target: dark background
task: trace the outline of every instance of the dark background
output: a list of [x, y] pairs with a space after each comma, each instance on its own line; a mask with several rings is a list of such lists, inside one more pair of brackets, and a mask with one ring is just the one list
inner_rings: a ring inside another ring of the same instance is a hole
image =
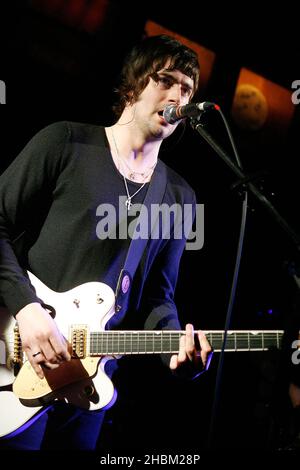
[[[299, 78], [300, 47], [297, 33], [299, 13], [294, 6], [273, 6], [263, 10], [259, 3], [220, 6], [214, 3], [210, 7], [198, 1], [183, 2], [167, 1], [136, 2], [109, 0], [100, 26], [89, 32], [67, 14], [67, 2], [51, 2], [58, 8], [48, 13], [37, 7], [38, 2], [9, 2], [9, 11], [2, 12], [0, 79], [5, 81], [7, 89], [7, 104], [0, 107], [1, 136], [0, 147], [1, 154], [0, 171], [4, 170], [33, 135], [40, 129], [54, 121], [67, 120], [109, 125], [114, 121], [111, 107], [114, 99], [113, 88], [126, 53], [143, 35], [146, 21], [150, 19], [216, 52], [215, 65], [207, 87], [205, 99], [219, 104], [228, 120], [245, 169], [249, 172], [267, 171], [264, 193], [295, 231], [299, 231], [299, 191], [298, 160], [299, 106], [295, 106], [294, 116], [286, 134], [280, 138], [276, 133], [241, 131], [231, 119], [230, 108], [237, 78], [241, 67], [245, 67], [290, 90], [292, 82]], [[202, 250], [184, 252], [176, 296], [182, 323], [192, 322], [197, 329], [223, 329], [231, 285], [241, 217], [241, 198], [229, 188], [236, 179], [210, 147], [187, 125], [184, 134], [163, 145], [161, 158], [183, 176], [196, 190], [198, 201], [205, 204], [205, 241]], [[117, 377], [120, 400], [111, 412], [115, 425], [106, 424], [100, 447], [166, 449], [182, 450], [206, 448], [218, 357], [216, 353], [209, 373], [194, 382], [184, 383], [173, 378], [152, 359], [126, 366], [126, 360]], [[281, 428], [281, 416], [287, 400], [285, 384], [280, 381], [279, 358], [277, 352], [228, 354], [225, 360], [221, 405], [214, 446], [225, 449], [233, 447], [259, 449], [276, 448], [289, 439], [288, 430]], [[283, 329], [288, 321], [296, 286], [287, 268], [297, 255], [293, 242], [260, 205], [250, 196], [250, 206], [236, 299], [231, 329]], [[218, 142], [228, 146], [224, 129], [214, 115], [206, 124]]]

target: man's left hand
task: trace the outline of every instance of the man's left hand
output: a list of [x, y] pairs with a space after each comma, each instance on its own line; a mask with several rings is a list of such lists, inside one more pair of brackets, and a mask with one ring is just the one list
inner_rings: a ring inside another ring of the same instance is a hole
[[201, 330], [196, 331], [199, 340], [199, 344], [195, 345], [194, 329], [192, 324], [187, 324], [185, 328], [186, 334], [180, 338], [179, 353], [171, 356], [169, 367], [173, 371], [180, 374], [197, 376], [207, 370], [209, 366], [213, 353], [212, 348], [205, 335]]

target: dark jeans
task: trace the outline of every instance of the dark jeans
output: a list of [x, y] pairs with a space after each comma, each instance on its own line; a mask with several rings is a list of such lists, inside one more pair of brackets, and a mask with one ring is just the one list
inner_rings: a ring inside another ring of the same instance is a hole
[[39, 418], [29, 427], [19, 434], [11, 438], [0, 440], [0, 450], [46, 450], [95, 450], [98, 438], [105, 415], [105, 411], [86, 411], [80, 410], [71, 405], [62, 403], [56, 404]]

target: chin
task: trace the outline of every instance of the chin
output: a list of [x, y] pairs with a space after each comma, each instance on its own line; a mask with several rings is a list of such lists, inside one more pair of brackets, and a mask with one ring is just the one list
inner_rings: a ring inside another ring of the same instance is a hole
[[152, 128], [150, 131], [151, 137], [154, 139], [162, 139], [166, 137], [165, 135], [164, 128], [163, 130], [160, 126], [159, 128], [155, 127], [157, 128]]
[[153, 134], [154, 137], [158, 139], [164, 139], [166, 136], [165, 132], [161, 129], [160, 129], [156, 131], [157, 132]]
[[163, 125], [159, 124], [158, 126], [155, 122], [155, 125], [152, 125], [148, 127], [148, 132], [152, 139], [157, 140], [164, 139], [170, 135], [173, 131], [174, 130], [169, 128], [171, 127], [167, 125]]

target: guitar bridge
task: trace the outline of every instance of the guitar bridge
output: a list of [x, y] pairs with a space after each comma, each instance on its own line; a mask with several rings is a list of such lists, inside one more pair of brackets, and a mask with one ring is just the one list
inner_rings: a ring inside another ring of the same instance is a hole
[[72, 356], [78, 358], [82, 359], [82, 358], [86, 357], [87, 351], [87, 347], [88, 329], [87, 325], [72, 325], [71, 330], [71, 338], [72, 352]]
[[23, 356], [21, 340], [19, 332], [19, 329], [17, 323], [14, 328], [14, 345], [13, 360], [13, 364], [14, 366], [17, 365], [20, 367], [23, 363]]

